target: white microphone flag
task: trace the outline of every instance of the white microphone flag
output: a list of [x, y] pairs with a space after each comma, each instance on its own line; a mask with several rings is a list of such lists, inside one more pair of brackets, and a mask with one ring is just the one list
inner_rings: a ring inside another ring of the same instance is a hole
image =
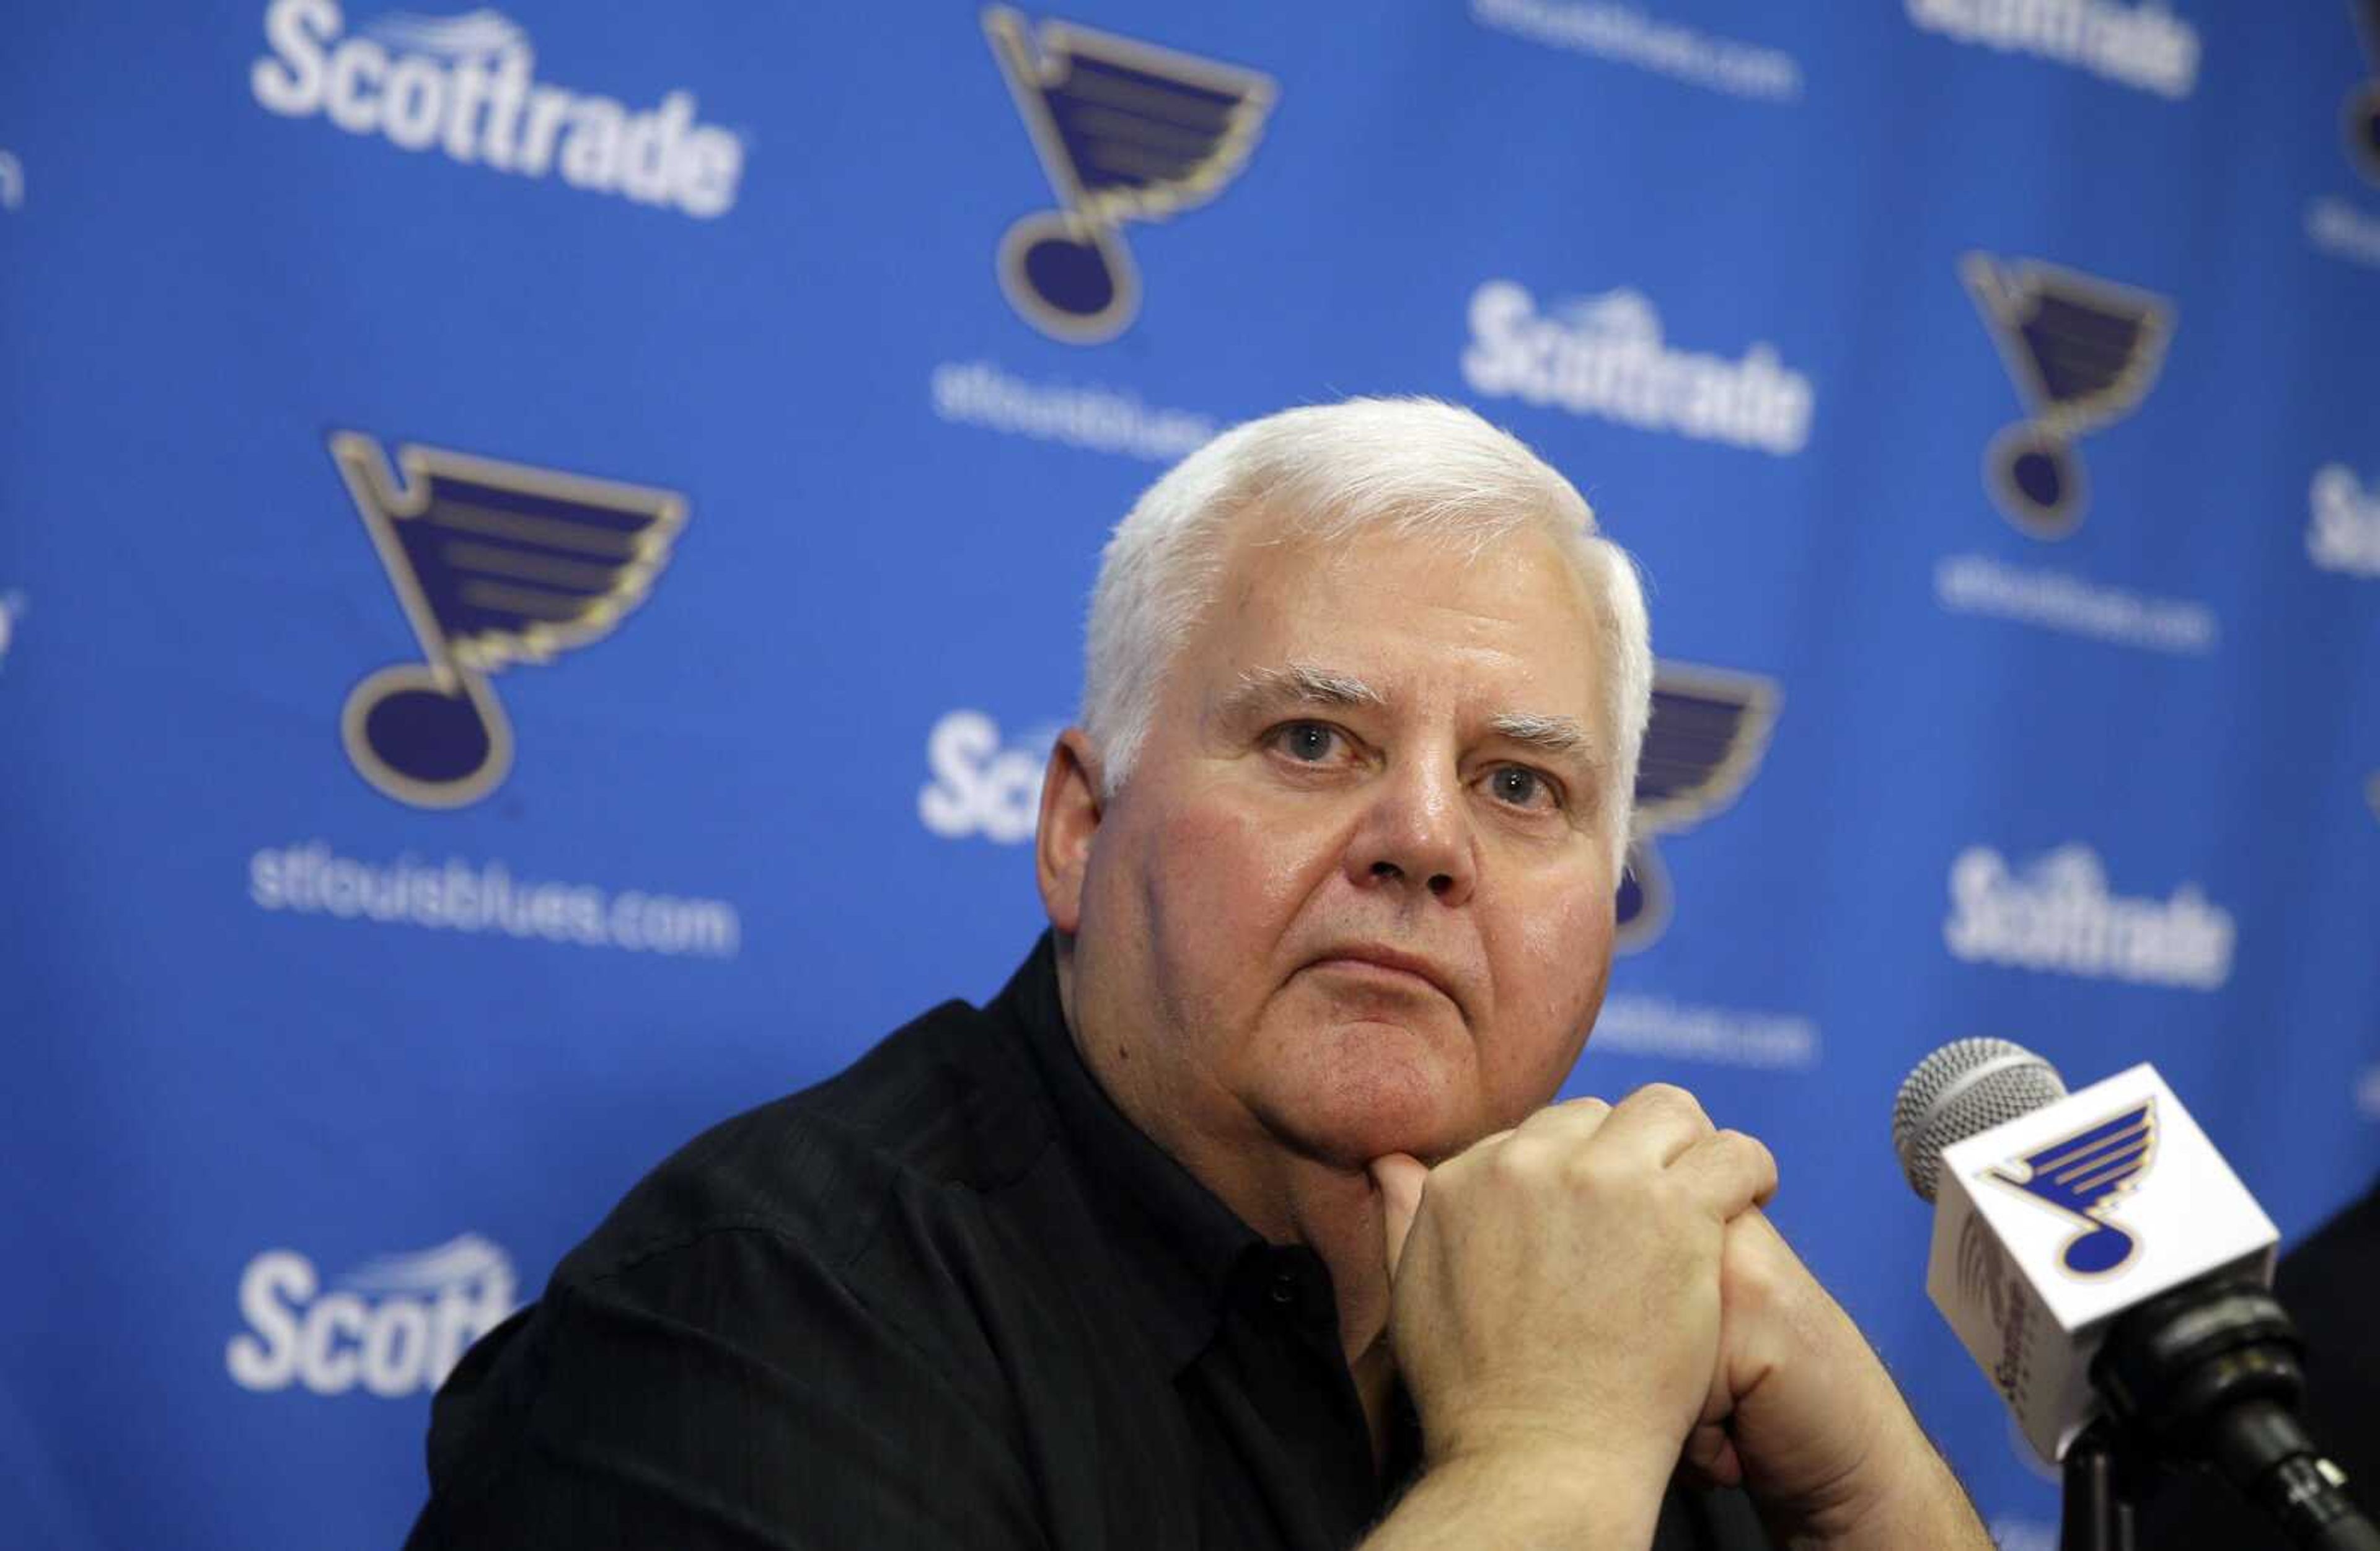
[[2269, 1285], [2277, 1235], [2275, 1227], [2155, 1070], [2145, 1062], [1944, 1149], [1927, 1278], [1928, 1294], [2015, 1413], [2022, 1433], [2045, 1460], [2055, 1462], [2098, 1410], [2088, 1365], [2115, 1316], [2174, 1287], [2216, 1271], [2246, 1269]]

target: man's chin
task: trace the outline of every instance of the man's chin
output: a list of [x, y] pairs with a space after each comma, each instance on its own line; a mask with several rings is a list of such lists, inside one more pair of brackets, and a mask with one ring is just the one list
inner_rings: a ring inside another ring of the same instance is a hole
[[1466, 1146], [1478, 1131], [1465, 1083], [1443, 1068], [1442, 1053], [1423, 1037], [1400, 1031], [1343, 1028], [1312, 1055], [1318, 1057], [1276, 1092], [1268, 1120], [1273, 1129], [1305, 1155], [1335, 1167], [1362, 1172], [1376, 1157], [1403, 1152], [1433, 1165]]

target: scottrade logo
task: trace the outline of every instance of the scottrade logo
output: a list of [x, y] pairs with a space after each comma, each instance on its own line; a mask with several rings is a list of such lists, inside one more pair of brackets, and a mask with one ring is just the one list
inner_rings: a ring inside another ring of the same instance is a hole
[[1815, 396], [1809, 378], [1784, 366], [1774, 345], [1755, 341], [1738, 359], [1676, 348], [1667, 343], [1658, 312], [1645, 295], [1625, 287], [1539, 309], [1534, 295], [1516, 282], [1496, 278], [1477, 286], [1468, 307], [1469, 341], [1460, 362], [1465, 382], [1478, 394], [1550, 406], [1637, 429], [1790, 456], [1803, 450], [1810, 433]]
[[2143, 0], [2130, 6], [2108, 0], [1906, 0], [1907, 16], [1915, 26], [1961, 43], [2003, 54], [2019, 54], [2092, 73], [2112, 83], [2179, 101], [2191, 95], [2198, 77], [2203, 48], [2198, 31], [2160, 0]]
[[2015, 869], [1993, 849], [1975, 845], [1961, 853], [1950, 867], [1949, 888], [1952, 909], [1943, 927], [1945, 945], [1960, 960], [2110, 981], [2212, 992], [2226, 984], [2232, 965], [2238, 930], [2232, 914], [2211, 902], [2196, 882], [2184, 882], [2167, 899], [2122, 897], [2111, 892], [2104, 863], [2088, 846], [2070, 843]]
[[2113, 1275], [2130, 1264], [2139, 1249], [2138, 1236], [2108, 1221], [2108, 1213], [2145, 1175], [2153, 1163], [2157, 1132], [2153, 1097], [1985, 1172], [1985, 1176], [2075, 1220], [2080, 1226], [2062, 1248], [2059, 1266], [2071, 1276], [2095, 1278]]
[[1048, 723], [1010, 738], [986, 712], [958, 709], [941, 717], [929, 734], [926, 757], [932, 778], [918, 790], [917, 809], [920, 821], [931, 834], [953, 840], [980, 836], [998, 844], [1028, 842], [1036, 832], [1042, 777], [1062, 724]]
[[2310, 517], [2306, 534], [2307, 551], [2313, 563], [2324, 569], [2359, 577], [2380, 578], [2380, 479], [2367, 486], [2345, 465], [2333, 463], [2317, 469], [2309, 489]]
[[995, 6], [983, 14], [984, 30], [1060, 208], [1026, 215], [1009, 228], [998, 249], [997, 271], [1003, 291], [1021, 317], [1052, 339], [1091, 345], [1116, 337], [1138, 313], [1139, 280], [1120, 230], [1127, 222], [1160, 220], [1208, 201], [1237, 176], [1253, 150], [1277, 93], [1273, 81], [1260, 74], [1052, 19], [1034, 30], [1013, 9]]
[[1962, 262], [1962, 275], [2029, 414], [1998, 434], [1985, 454], [1986, 483], [2008, 520], [2034, 538], [2055, 540], [2070, 536], [2081, 523], [2085, 499], [2083, 470], [2073, 442], [2129, 414], [2144, 397], [2158, 375], [2172, 328], [2171, 307], [2161, 298], [2073, 271], [2029, 261], [2012, 263], [1973, 252]]
[[442, 151], [448, 159], [531, 179], [557, 176], [566, 186], [708, 218], [722, 215], [735, 204], [745, 161], [742, 141], [723, 129], [696, 122], [696, 98], [688, 90], [669, 91], [652, 109], [636, 110], [610, 96], [567, 89], [535, 79], [532, 44], [520, 26], [492, 8], [444, 18], [393, 12], [349, 37], [334, 0], [273, 0], [262, 24], [271, 55], [255, 60], [249, 78], [256, 102], [270, 112], [298, 119], [321, 115], [346, 134], [381, 137], [405, 151]]
[[1772, 680], [1690, 664], [1666, 661], [1657, 664], [1651, 710], [1636, 778], [1633, 834], [1616, 905], [1617, 948], [1631, 952], [1648, 946], [1664, 931], [1672, 912], [1670, 883], [1654, 843], [1656, 837], [1687, 830], [1730, 805], [1757, 770], [1778, 713], [1780, 693]]
[[510, 663], [541, 662], [605, 636], [641, 601], [668, 558], [687, 510], [680, 494], [419, 446], [398, 449], [405, 482], [397, 484], [376, 441], [343, 430], [331, 437], [329, 448], [422, 649], [423, 660], [383, 667], [355, 685], [342, 712], [342, 740], [358, 771], [381, 793], [418, 807], [454, 808], [487, 796], [508, 773], [514, 753], [510, 725], [487, 679]]
[[1955, 1254], [1955, 1274], [1962, 1299], [1972, 1306], [1982, 1306], [1998, 1337], [1999, 1356], [1990, 1368], [1991, 1378], [2010, 1401], [2029, 1387], [2031, 1374], [2025, 1304], [2021, 1281], [1981, 1214], [1971, 1214], [1962, 1225]]
[[360, 1389], [377, 1397], [395, 1398], [435, 1389], [472, 1343], [507, 1318], [517, 1307], [517, 1280], [503, 1249], [478, 1234], [465, 1234], [430, 1250], [382, 1257], [342, 1275], [326, 1288], [312, 1260], [291, 1250], [273, 1250], [255, 1256], [241, 1278], [237, 1300], [247, 1327], [225, 1345], [226, 1368], [233, 1381], [252, 1391], [277, 1391], [298, 1387], [326, 1397]]

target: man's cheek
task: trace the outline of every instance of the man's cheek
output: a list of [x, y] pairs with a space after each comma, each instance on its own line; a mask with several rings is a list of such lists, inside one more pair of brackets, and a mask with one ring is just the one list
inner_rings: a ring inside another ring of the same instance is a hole
[[1267, 817], [1229, 809], [1193, 809], [1176, 814], [1159, 839], [1157, 855], [1170, 859], [1171, 891], [1206, 909], [1224, 913], [1222, 918], [1206, 923], [1220, 930], [1237, 927], [1259, 933], [1280, 928], [1309, 884], [1315, 863], [1314, 847], [1294, 830]]
[[1551, 907], [1524, 912], [1512, 929], [1515, 968], [1528, 985], [1549, 998], [1577, 997], [1601, 983], [1611, 951], [1613, 903], [1609, 898], [1575, 890], [1558, 892]]
[[1601, 1002], [1609, 975], [1612, 936], [1610, 902], [1599, 900], [1535, 914], [1517, 927], [1511, 975], [1500, 978], [1499, 1004], [1511, 1012], [1509, 1048], [1500, 1052], [1513, 1082], [1531, 1091], [1542, 1087], [1549, 1097], [1573, 1064]]

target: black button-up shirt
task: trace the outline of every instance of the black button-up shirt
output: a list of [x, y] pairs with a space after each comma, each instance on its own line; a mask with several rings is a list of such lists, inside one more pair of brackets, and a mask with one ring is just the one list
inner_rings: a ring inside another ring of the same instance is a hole
[[[717, 1126], [654, 1170], [556, 1270], [541, 1300], [475, 1345], [436, 1398], [429, 1451], [432, 1495], [408, 1543], [411, 1551], [469, 1547], [736, 1547], [1345, 1548], [1382, 1516], [1415, 1465], [1419, 1437], [1405, 1410], [1386, 1468], [1377, 1470], [1363, 1411], [1342, 1357], [1328, 1270], [1308, 1248], [1267, 1244], [1127, 1121], [1084, 1067], [1064, 1024], [1047, 938], [1006, 989], [984, 1010], [951, 1001], [906, 1025], [835, 1079]], [[1672, 1492], [1656, 1544], [1663, 1551], [1765, 1545], [1740, 1496]]]

